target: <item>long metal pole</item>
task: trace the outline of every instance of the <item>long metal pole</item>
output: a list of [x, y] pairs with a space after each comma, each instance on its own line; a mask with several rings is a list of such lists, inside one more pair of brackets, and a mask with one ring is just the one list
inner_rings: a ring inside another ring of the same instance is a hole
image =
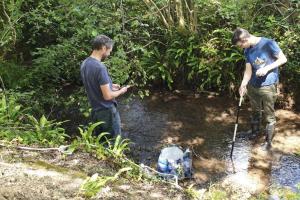
[[238, 126], [239, 114], [241, 105], [243, 98], [241, 95], [239, 102], [237, 110], [237, 114], [236, 121], [235, 125], [233, 138], [232, 142], [232, 146], [230, 156], [231, 159], [232, 157], [233, 152], [235, 141], [236, 135]]

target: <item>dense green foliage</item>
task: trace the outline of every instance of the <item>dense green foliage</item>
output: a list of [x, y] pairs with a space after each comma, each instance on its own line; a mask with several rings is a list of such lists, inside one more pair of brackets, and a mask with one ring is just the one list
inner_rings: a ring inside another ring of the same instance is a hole
[[[298, 46], [300, 42], [299, 2], [282, 0], [245, 0], [241, 1], [233, 0], [142, 0], [110, 0], [106, 1], [78, 0], [73, 1], [61, 0], [0, 0], [0, 42], [1, 122], [2, 129], [1, 138], [7, 137], [10, 141], [16, 138], [27, 144], [40, 143], [51, 145], [62, 143], [65, 137], [65, 130], [61, 128], [65, 123], [49, 120], [54, 118], [60, 121], [71, 120], [71, 115], [81, 119], [88, 116], [90, 111], [82, 86], [79, 73], [79, 65], [90, 53], [90, 40], [98, 34], [106, 34], [115, 41], [113, 53], [105, 62], [115, 82], [121, 84], [136, 84], [140, 95], [144, 95], [149, 87], [158, 87], [166, 89], [191, 89], [195, 91], [207, 90], [235, 94], [240, 83], [244, 66], [243, 51], [231, 45], [232, 31], [237, 27], [243, 27], [256, 35], [274, 38], [288, 57], [288, 63], [281, 69], [281, 80], [285, 94], [292, 96], [295, 100], [299, 99], [300, 83], [300, 52]], [[92, 142], [83, 138], [86, 131], [80, 129], [79, 134], [87, 145]], [[79, 124], [73, 124], [74, 128], [69, 135], [73, 135]], [[91, 140], [95, 143], [97, 139], [90, 136]], [[82, 125], [86, 122], [78, 120]]]
[[101, 159], [105, 159], [108, 157], [114, 157], [115, 159], [120, 158], [125, 156], [124, 152], [129, 149], [128, 144], [129, 146], [129, 140], [127, 139], [122, 139], [121, 136], [118, 136], [114, 139], [109, 139], [106, 137], [109, 133], [104, 132], [98, 134], [100, 135], [96, 136], [93, 133], [95, 128], [103, 122], [98, 122], [88, 126], [85, 130], [80, 127], [79, 126], [80, 136], [72, 142], [71, 148], [73, 152], [76, 149], [81, 149], [86, 152], [94, 154], [97, 158]]
[[[57, 128], [60, 122], [48, 121], [43, 115], [49, 115], [53, 118], [59, 116], [61, 120], [69, 119], [70, 113], [79, 117], [88, 116], [90, 110], [83, 90], [76, 90], [82, 86], [79, 74], [79, 65], [90, 53], [89, 41], [98, 34], [105, 34], [114, 39], [115, 44], [112, 56], [105, 61], [115, 82], [121, 84], [129, 83], [137, 85], [140, 96], [150, 87], [160, 87], [166, 89], [191, 89], [195, 91], [207, 90], [235, 94], [240, 83], [244, 66], [243, 51], [231, 45], [232, 31], [237, 27], [243, 27], [256, 35], [273, 38], [277, 41], [288, 58], [288, 63], [281, 69], [281, 80], [285, 94], [292, 96], [295, 100], [299, 99], [300, 73], [299, 67], [300, 52], [298, 46], [300, 42], [299, 2], [294, 0], [257, 0], [253, 1], [247, 0], [240, 1], [234, 0], [145, 0], [141, 1], [133, 0], [110, 0], [106, 1], [78, 0], [73, 1], [59, 0], [0, 0], [0, 63], [2, 120], [9, 128], [10, 124], [30, 126], [39, 138], [39, 126], [51, 127], [51, 130], [45, 130], [50, 137], [44, 141], [50, 140], [53, 128], [64, 137], [64, 131]], [[26, 113], [21, 109], [29, 107]], [[33, 138], [26, 140], [28, 144]]]
[[4, 139], [8, 141], [26, 144], [37, 144], [45, 146], [53, 146], [64, 143], [66, 136], [65, 131], [61, 126], [62, 122], [56, 122], [53, 120], [49, 120], [43, 115], [38, 119], [31, 115], [29, 110], [23, 108], [21, 104], [17, 103], [21, 95], [17, 93], [11, 94], [0, 94], [1, 101], [0, 102], [0, 128], [1, 126], [0, 135], [0, 140]]
[[[26, 1], [21, 0], [15, 1], [9, 0], [1, 2], [5, 6], [1, 16], [1, 46], [2, 58], [1, 67], [10, 67], [12, 62], [22, 63], [30, 66], [20, 66], [18, 71], [26, 71], [26, 78], [18, 85], [30, 89], [59, 88], [63, 85], [73, 83], [80, 84], [79, 71], [79, 66], [82, 61], [90, 53], [89, 40], [98, 34], [105, 34], [113, 38], [116, 43], [112, 57], [107, 62], [114, 80], [119, 83], [134, 82], [140, 86], [144, 86], [149, 83], [171, 89], [178, 88], [188, 88], [200, 90], [231, 91], [238, 86], [243, 68], [243, 62], [242, 51], [232, 47], [230, 40], [234, 29], [238, 26], [243, 27], [256, 34], [276, 39], [289, 59], [288, 63], [282, 70], [282, 81], [288, 85], [299, 86], [299, 51], [297, 47], [299, 43], [299, 5], [296, 1], [248, 0], [238, 1], [234, 0], [226, 1], [197, 0], [181, 1], [164, 0], [156, 1], [147, 0], [141, 1], [129, 0], [125, 1], [113, 0], [99, 2], [78, 0], [72, 2], [68, 1], [47, 0], [41, 1], [32, 0]], [[15, 75], [14, 79], [6, 79], [5, 81], [9, 86], [16, 87], [15, 81], [21, 76]], [[7, 77], [8, 69], [1, 73]]]

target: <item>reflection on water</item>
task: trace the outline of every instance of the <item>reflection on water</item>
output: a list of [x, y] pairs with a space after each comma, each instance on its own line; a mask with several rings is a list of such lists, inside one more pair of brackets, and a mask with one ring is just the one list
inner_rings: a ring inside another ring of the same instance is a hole
[[300, 159], [294, 156], [288, 155], [290, 156], [282, 156], [279, 161], [279, 162], [272, 166], [272, 182], [275, 184], [292, 187], [291, 188], [295, 191], [296, 191], [300, 192], [300, 191], [297, 187], [297, 184], [300, 184]]
[[[232, 160], [227, 158], [227, 164], [226, 168], [227, 168], [229, 173], [237, 173], [244, 172], [247, 170], [248, 166], [248, 160], [250, 159], [250, 155], [251, 145], [250, 141], [243, 138], [244, 139], [240, 139], [238, 138], [234, 147], [234, 151], [233, 155]], [[228, 144], [228, 149], [231, 148], [231, 143], [229, 146]]]
[[[134, 144], [131, 149], [133, 158], [138, 162], [146, 164], [155, 167], [159, 153], [163, 146], [172, 143], [178, 144], [184, 148], [191, 147], [194, 153], [193, 164], [195, 171], [195, 181], [200, 185], [207, 184], [229, 177], [240, 182], [243, 176], [245, 184], [255, 185], [258, 182], [264, 186], [268, 186], [271, 174], [274, 180], [282, 184], [275, 176], [291, 176], [288, 174], [282, 174], [278, 168], [272, 168], [272, 156], [253, 150], [256, 143], [246, 138], [237, 138], [234, 149], [232, 162], [229, 157], [231, 146], [231, 142], [235, 120], [236, 104], [232, 99], [209, 96], [196, 98], [188, 95], [177, 95], [161, 93], [141, 100], [137, 98], [127, 103], [120, 103], [120, 111], [123, 127], [123, 131]], [[241, 109], [241, 114], [239, 130], [246, 129], [247, 111]], [[297, 172], [298, 178], [294, 181], [299, 181], [300, 171]], [[291, 168], [284, 168], [283, 171], [293, 170]], [[286, 183], [289, 185], [295, 182], [291, 183]]]

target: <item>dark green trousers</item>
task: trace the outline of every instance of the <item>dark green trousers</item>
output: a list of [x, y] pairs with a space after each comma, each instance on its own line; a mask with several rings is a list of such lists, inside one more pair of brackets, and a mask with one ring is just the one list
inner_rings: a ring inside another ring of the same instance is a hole
[[249, 97], [252, 109], [252, 119], [257, 120], [261, 119], [260, 118], [260, 113], [263, 107], [263, 115], [265, 120], [268, 124], [272, 124], [276, 123], [276, 121], [274, 105], [277, 98], [277, 88], [275, 84], [267, 86], [266, 86], [265, 86], [257, 88], [250, 85], [248, 85], [247, 90], [247, 94]]

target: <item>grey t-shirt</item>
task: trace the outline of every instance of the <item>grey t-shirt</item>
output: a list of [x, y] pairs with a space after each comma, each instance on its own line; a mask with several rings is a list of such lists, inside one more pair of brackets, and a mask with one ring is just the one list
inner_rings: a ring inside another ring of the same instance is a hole
[[92, 110], [99, 110], [103, 109], [108, 108], [115, 104], [116, 105], [117, 103], [115, 99], [111, 100], [105, 100], [102, 93], [100, 86], [102, 85], [109, 84], [109, 85], [112, 90], [112, 81], [110, 77], [107, 69], [105, 65], [96, 59], [91, 57], [88, 57], [82, 62], [80, 70], [83, 83], [90, 103], [92, 107]]

